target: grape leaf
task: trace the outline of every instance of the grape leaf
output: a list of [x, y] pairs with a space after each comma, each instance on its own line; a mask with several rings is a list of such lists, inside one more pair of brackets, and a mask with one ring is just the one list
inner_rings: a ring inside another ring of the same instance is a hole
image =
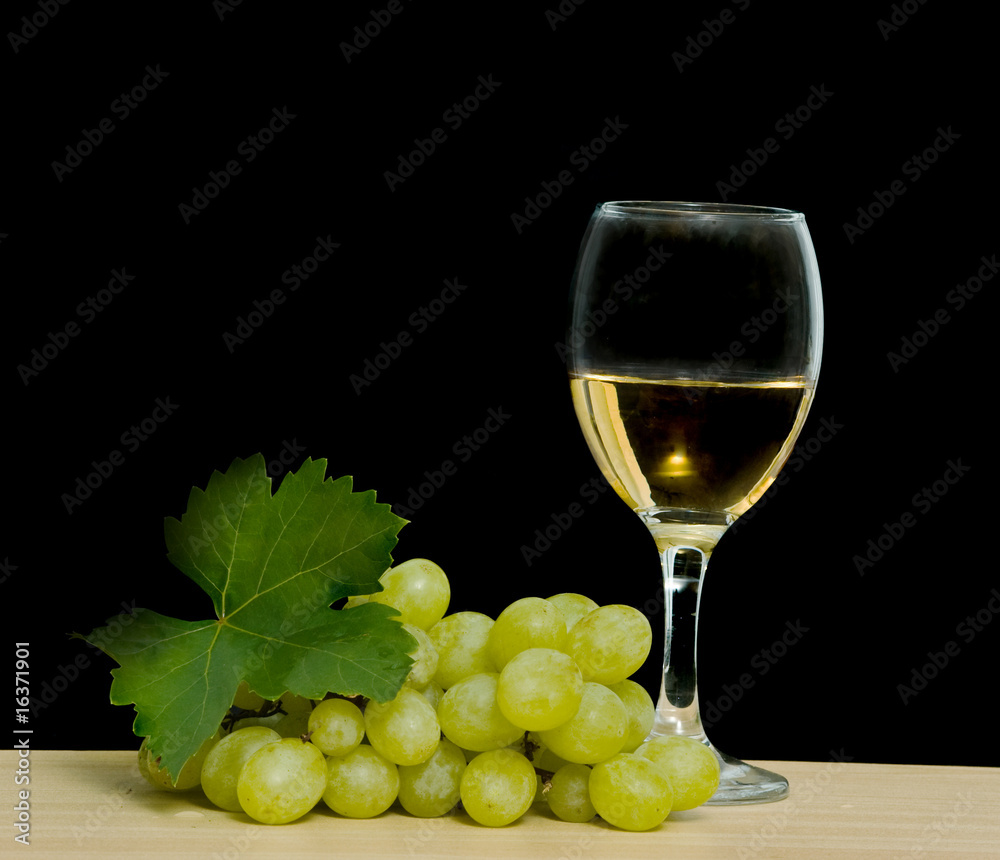
[[376, 503], [374, 491], [352, 492], [352, 478], [325, 479], [326, 461], [307, 459], [295, 473], [287, 473], [273, 496], [263, 455], [234, 460], [226, 473], [214, 472], [204, 491], [193, 488], [182, 519], [167, 518], [164, 525], [169, 560], [211, 596], [217, 618], [203, 621], [183, 621], [140, 608], [124, 623], [117, 621], [82, 638], [109, 654], [120, 666], [112, 671], [111, 702], [136, 706], [134, 729], [175, 779], [184, 763], [219, 727], [242, 680], [265, 699], [276, 699], [287, 692], [319, 700], [328, 692], [362, 695], [386, 702], [398, 692], [409, 670], [415, 640], [401, 628], [395, 609], [372, 602], [343, 611], [329, 608], [341, 597], [380, 591], [379, 577], [390, 566], [397, 533], [406, 521], [391, 513], [389, 505]]

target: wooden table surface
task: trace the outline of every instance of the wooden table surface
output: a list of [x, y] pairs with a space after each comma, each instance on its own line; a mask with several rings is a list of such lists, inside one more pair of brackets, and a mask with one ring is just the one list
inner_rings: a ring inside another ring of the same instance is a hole
[[[0, 754], [4, 818], [0, 858], [171, 858], [236, 860], [240, 858], [542, 858], [549, 860], [577, 860], [661, 858], [796, 858], [802, 860], [829, 858], [955, 858], [1000, 858], [1000, 769], [826, 762], [760, 762], [789, 778], [793, 793], [781, 802], [743, 807], [707, 807], [671, 815], [662, 826], [644, 833], [624, 833], [597, 820], [587, 824], [563, 823], [537, 804], [523, 819], [505, 828], [482, 828], [461, 812], [438, 819], [417, 819], [393, 810], [373, 820], [354, 821], [338, 817], [322, 805], [302, 819], [284, 826], [260, 826], [244, 815], [215, 809], [200, 792], [170, 793], [155, 790], [138, 775], [134, 751], [32, 751], [28, 757], [30, 784], [15, 785], [18, 754], [8, 749]], [[15, 842], [18, 791], [28, 789], [29, 848]]]

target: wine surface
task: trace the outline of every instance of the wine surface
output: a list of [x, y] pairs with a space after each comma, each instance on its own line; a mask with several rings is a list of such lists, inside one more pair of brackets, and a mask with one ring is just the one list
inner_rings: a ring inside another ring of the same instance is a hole
[[723, 513], [735, 516], [742, 514], [766, 491], [788, 457], [807, 414], [815, 388], [797, 380], [748, 383], [654, 380], [606, 375], [571, 376], [572, 399], [586, 440], [605, 477], [623, 500], [639, 513], [652, 508]]

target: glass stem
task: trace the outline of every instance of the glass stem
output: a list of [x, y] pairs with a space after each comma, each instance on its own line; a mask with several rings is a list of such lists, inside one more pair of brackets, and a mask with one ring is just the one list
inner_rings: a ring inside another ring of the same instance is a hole
[[678, 546], [668, 548], [662, 555], [666, 623], [662, 680], [653, 734], [679, 734], [703, 740], [705, 735], [700, 718], [698, 705], [696, 648], [698, 607], [702, 579], [707, 563], [706, 555], [696, 547]]
[[702, 523], [666, 523], [659, 519], [646, 522], [656, 542], [662, 564], [665, 610], [665, 634], [662, 681], [658, 699], [656, 716], [651, 735], [683, 735], [706, 742], [706, 735], [699, 715], [696, 648], [701, 587], [711, 554], [729, 523], [706, 524]]

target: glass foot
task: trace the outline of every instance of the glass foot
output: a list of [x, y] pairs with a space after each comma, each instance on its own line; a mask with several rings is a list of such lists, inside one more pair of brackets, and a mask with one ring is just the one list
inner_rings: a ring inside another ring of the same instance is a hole
[[721, 769], [719, 789], [705, 804], [710, 805], [733, 805], [749, 803], [762, 803], [778, 801], [789, 795], [789, 785], [787, 779], [775, 773], [744, 762], [720, 752], [709, 744], [720, 760]]

